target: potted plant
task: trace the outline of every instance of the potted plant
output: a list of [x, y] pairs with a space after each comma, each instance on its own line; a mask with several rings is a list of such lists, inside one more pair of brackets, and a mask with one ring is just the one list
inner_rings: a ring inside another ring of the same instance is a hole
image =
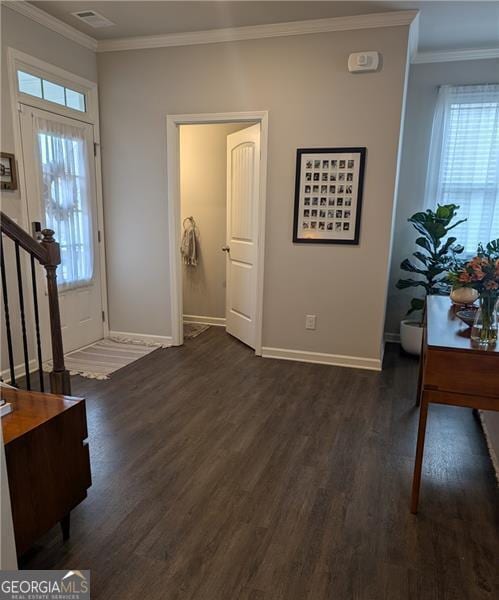
[[499, 298], [499, 238], [488, 243], [485, 247], [479, 243], [476, 256], [462, 265], [458, 265], [450, 271], [448, 278], [455, 288], [470, 288], [476, 290], [479, 295], [479, 308], [476, 314], [471, 334], [471, 339], [482, 345], [494, 344], [498, 337], [498, 330], [497, 309]]
[[[455, 221], [457, 211], [459, 206], [452, 204], [448, 205], [439, 205], [435, 211], [429, 210], [412, 215], [408, 220], [420, 235], [414, 242], [418, 248], [412, 255], [416, 260], [416, 264], [409, 259], [405, 259], [400, 266], [401, 270], [417, 275], [417, 279], [412, 278], [400, 279], [395, 286], [399, 289], [414, 288], [422, 288], [424, 295], [412, 298], [407, 316], [415, 312], [421, 312], [424, 307], [426, 296], [430, 294], [437, 294], [447, 292], [449, 287], [447, 279], [447, 271], [458, 262], [457, 257], [465, 249], [460, 245], [456, 245], [456, 238], [448, 235], [450, 231], [467, 219]], [[401, 321], [400, 336], [403, 349], [407, 352], [413, 354], [420, 354], [423, 330], [421, 317], [417, 319], [405, 319]]]

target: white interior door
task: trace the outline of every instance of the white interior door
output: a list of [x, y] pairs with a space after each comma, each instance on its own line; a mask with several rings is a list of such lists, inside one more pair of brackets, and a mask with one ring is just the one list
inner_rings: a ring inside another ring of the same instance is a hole
[[[23, 105], [20, 114], [24, 163], [25, 167], [29, 223], [39, 222], [42, 228], [49, 228], [55, 231], [55, 239], [61, 246], [61, 264], [57, 270], [62, 330], [65, 353], [84, 346], [103, 338], [103, 322], [97, 214], [93, 126], [89, 124]], [[48, 357], [48, 317], [47, 300], [45, 294], [41, 294], [40, 318], [44, 333], [44, 358]], [[43, 272], [40, 268], [40, 290], [44, 290]]]
[[256, 277], [258, 232], [258, 207], [260, 183], [260, 124], [256, 124], [227, 136], [227, 243], [225, 248], [227, 257], [226, 320], [226, 331], [254, 349], [256, 341], [256, 327], [255, 323], [257, 300], [257, 281]]

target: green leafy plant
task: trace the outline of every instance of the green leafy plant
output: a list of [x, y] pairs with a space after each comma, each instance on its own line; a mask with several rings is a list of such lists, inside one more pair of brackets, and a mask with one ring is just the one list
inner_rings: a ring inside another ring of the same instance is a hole
[[463, 246], [456, 244], [456, 238], [448, 235], [450, 231], [467, 220], [465, 219], [455, 221], [459, 206], [452, 204], [447, 205], [439, 205], [435, 211], [429, 210], [412, 215], [408, 220], [420, 235], [414, 242], [421, 250], [416, 250], [412, 255], [417, 262], [406, 259], [401, 263], [400, 268], [405, 271], [419, 276], [418, 279], [411, 278], [399, 280], [396, 285], [397, 289], [416, 288], [421, 287], [424, 291], [424, 297], [416, 297], [411, 300], [410, 307], [407, 314], [423, 309], [425, 301], [427, 295], [441, 293], [448, 287], [447, 274], [449, 269], [460, 262], [458, 256], [464, 250]]

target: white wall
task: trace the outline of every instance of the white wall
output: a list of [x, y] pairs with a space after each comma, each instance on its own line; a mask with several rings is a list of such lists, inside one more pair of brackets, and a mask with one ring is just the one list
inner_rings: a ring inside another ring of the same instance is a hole
[[201, 125], [184, 125], [180, 127], [180, 170], [181, 216], [182, 220], [190, 216], [194, 216], [199, 232], [199, 258], [197, 267], [183, 265], [183, 314], [219, 318], [225, 318], [226, 266], [226, 254], [220, 249], [226, 244], [226, 213], [227, 135], [248, 126], [248, 123], [222, 123]]
[[439, 86], [447, 84], [461, 85], [499, 82], [499, 59], [449, 62], [411, 65], [407, 95], [406, 119], [405, 117], [397, 204], [386, 324], [386, 331], [395, 334], [399, 333], [399, 323], [406, 313], [412, 294], [411, 290], [400, 291], [395, 288], [396, 281], [404, 274], [399, 267], [401, 262], [415, 250], [414, 241], [417, 236], [407, 219], [414, 213], [423, 209], [427, 165], [433, 117]]
[[[97, 66], [95, 53], [40, 25], [1, 4], [1, 121], [0, 144], [3, 152], [16, 153], [15, 147], [7, 63], [7, 48], [11, 47], [93, 81], [97, 81]], [[12, 268], [14, 258], [10, 242], [5, 242], [5, 252], [8, 275], [9, 303], [12, 318], [13, 334], [15, 341], [15, 364], [22, 363], [21, 340], [17, 300], [17, 287], [15, 272]], [[21, 189], [14, 191], [1, 191], [1, 209], [23, 226], [28, 227], [22, 220]], [[2, 371], [8, 367], [7, 353], [2, 351], [1, 362]], [[6, 350], [4, 320], [2, 316], [2, 348]], [[29, 336], [33, 348], [33, 336]], [[31, 334], [32, 328], [28, 323], [28, 329]], [[29, 288], [26, 281], [25, 290]], [[27, 298], [31, 295], [25, 291]], [[33, 351], [30, 357], [35, 358]], [[18, 179], [22, 178], [21, 172]]]
[[[380, 360], [385, 307], [396, 168], [405, 79], [408, 26], [228, 43], [106, 53], [98, 55], [103, 151], [104, 187], [111, 329], [167, 336], [171, 334], [167, 227], [165, 118], [167, 114], [213, 112], [269, 110], [269, 148], [263, 345]], [[319, 146], [368, 146], [363, 214], [360, 246], [311, 246], [291, 243], [296, 148]], [[347, 72], [348, 53], [371, 48], [383, 54], [383, 67], [380, 73], [353, 75]], [[304, 331], [304, 314], [317, 314], [317, 331]]]

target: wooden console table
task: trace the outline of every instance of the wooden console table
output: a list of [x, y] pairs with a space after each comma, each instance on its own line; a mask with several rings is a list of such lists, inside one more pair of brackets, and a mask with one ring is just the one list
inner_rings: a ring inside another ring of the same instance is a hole
[[86, 496], [91, 483], [89, 452], [86, 442], [87, 432], [85, 401], [78, 398], [13, 389], [1, 388], [1, 397], [13, 405], [13, 411], [1, 418], [5, 449], [17, 553], [21, 555], [29, 549], [38, 538], [57, 523], [61, 522], [64, 540], [69, 536], [69, 514]]
[[427, 417], [430, 402], [483, 410], [499, 411], [499, 342], [493, 347], [478, 346], [470, 338], [471, 329], [464, 324], [455, 314], [456, 310], [447, 296], [429, 296], [427, 300], [426, 321], [421, 359], [418, 389], [418, 403], [420, 407], [419, 425], [411, 500], [411, 513], [417, 513]]

